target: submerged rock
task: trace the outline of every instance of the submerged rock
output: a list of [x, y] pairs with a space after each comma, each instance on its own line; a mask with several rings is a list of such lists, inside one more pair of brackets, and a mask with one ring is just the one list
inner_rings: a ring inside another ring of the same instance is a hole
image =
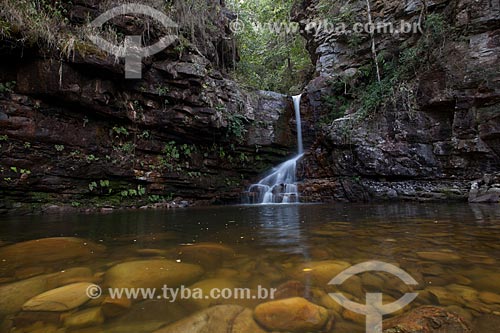
[[482, 291], [494, 292], [500, 294], [500, 273], [497, 273], [489, 272], [474, 280], [473, 281], [473, 286], [479, 290]]
[[322, 287], [327, 287], [329, 282], [338, 274], [346, 269], [352, 265], [348, 262], [337, 260], [328, 260], [326, 261], [322, 261], [312, 262], [305, 264], [301, 265], [292, 273], [295, 278], [301, 281], [305, 281], [310, 278], [315, 285]]
[[82, 282], [68, 285], [45, 292], [30, 299], [22, 307], [22, 311], [46, 311], [53, 312], [51, 311], [59, 312], [71, 310], [76, 308], [90, 300], [87, 294], [87, 288], [93, 285], [90, 283]]
[[208, 279], [200, 281], [188, 287], [191, 291], [198, 290], [202, 291], [203, 299], [198, 299], [192, 298], [185, 300], [186, 304], [188, 305], [187, 308], [193, 308], [197, 310], [203, 309], [212, 306], [222, 304], [229, 304], [238, 302], [242, 301], [236, 298], [229, 299], [217, 298], [210, 297], [212, 291], [216, 290], [220, 291], [226, 288], [233, 290], [237, 287], [237, 282], [227, 279], [216, 278], [214, 279]]
[[92, 272], [89, 268], [79, 267], [65, 270], [65, 271], [56, 273], [43, 275], [0, 286], [0, 317], [5, 315], [14, 313], [19, 311], [24, 303], [35, 296], [41, 294], [46, 291], [71, 282], [91, 281], [93, 279]]
[[55, 238], [49, 238], [27, 241], [7, 246], [0, 248], [0, 275], [10, 274], [10, 271], [19, 267], [33, 265], [39, 265], [45, 263], [73, 260], [80, 261], [88, 260], [98, 255], [103, 254], [106, 249], [105, 246], [83, 239], [71, 237], [57, 237]]
[[122, 314], [128, 310], [132, 306], [131, 300], [125, 297], [119, 298], [112, 298], [109, 296], [104, 299], [101, 305], [102, 311], [105, 317], [113, 317], [118, 316]]
[[451, 252], [417, 252], [417, 256], [422, 259], [441, 262], [453, 262], [458, 261], [463, 259], [458, 255]]
[[397, 317], [386, 320], [383, 325], [384, 329], [383, 333], [471, 333], [472, 331], [466, 321], [457, 314], [450, 312], [438, 307], [428, 306], [423, 306]]
[[261, 304], [254, 309], [254, 316], [257, 322], [269, 330], [274, 331], [297, 332], [319, 331], [329, 323], [330, 315], [327, 309], [312, 303], [303, 298], [297, 297], [286, 299], [268, 302]]
[[64, 321], [64, 326], [71, 328], [79, 328], [99, 325], [104, 322], [104, 317], [100, 307], [94, 307], [87, 309], [83, 310], [70, 315]]
[[500, 295], [495, 293], [489, 292], [480, 292], [478, 296], [481, 301], [488, 304], [500, 304]]
[[183, 246], [178, 249], [178, 256], [180, 260], [188, 262], [195, 263], [201, 265], [206, 269], [216, 267], [220, 265], [224, 260], [234, 257], [235, 253], [232, 249], [224, 245], [219, 244], [215, 243], [198, 243], [200, 244], [188, 245]]
[[475, 320], [474, 325], [474, 333], [495, 332], [500, 332], [500, 315], [498, 315], [487, 314], [479, 317]]
[[105, 285], [114, 288], [162, 288], [165, 284], [170, 288], [174, 288], [184, 284], [185, 285], [191, 284], [202, 276], [204, 271], [200, 266], [192, 264], [179, 263], [173, 260], [159, 259], [157, 260], [143, 260], [126, 262], [115, 265], [108, 270], [105, 275]]
[[306, 292], [306, 287], [303, 283], [299, 281], [292, 280], [284, 283], [280, 285], [276, 288], [275, 299], [283, 299], [295, 297], [304, 297]]
[[254, 320], [252, 316], [252, 311], [243, 307], [235, 305], [219, 305], [194, 314], [186, 318], [158, 330], [152, 333], [210, 333], [214, 332], [235, 333], [266, 333]]

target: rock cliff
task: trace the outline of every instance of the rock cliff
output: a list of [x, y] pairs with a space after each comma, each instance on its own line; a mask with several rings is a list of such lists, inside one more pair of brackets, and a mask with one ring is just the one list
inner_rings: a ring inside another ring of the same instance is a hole
[[[330, 4], [320, 0], [303, 0], [294, 8], [294, 19], [301, 23], [311, 56], [316, 63], [316, 77], [308, 85], [302, 107], [306, 125], [307, 140], [311, 148], [303, 162], [303, 195], [311, 201], [340, 200], [356, 201], [376, 199], [431, 200], [467, 200], [472, 181], [483, 178], [484, 174], [497, 174], [500, 169], [500, 7], [499, 1], [439, 0], [371, 1], [371, 15], [374, 23], [391, 22], [398, 26], [401, 20], [418, 24], [423, 28], [417, 33], [405, 34], [374, 33], [377, 59], [382, 79], [379, 85], [376, 81], [374, 55], [371, 49], [372, 39], [369, 34], [352, 35], [340, 35], [322, 30], [306, 31], [308, 22], [329, 19], [336, 23], [368, 22], [366, 1], [340, 1]], [[498, 184], [493, 184], [492, 188], [498, 202]], [[472, 200], [478, 195], [475, 190]]]
[[[28, 212], [44, 210], [50, 202], [75, 208], [87, 206], [114, 207], [153, 204], [176, 199], [194, 203], [238, 202], [240, 193], [247, 181], [287, 157], [295, 144], [292, 132], [293, 110], [286, 96], [268, 92], [245, 91], [228, 78], [227, 71], [237, 55], [232, 38], [227, 27], [231, 16], [218, 0], [210, 1], [205, 17], [205, 31], [198, 26], [190, 31], [181, 25], [179, 38], [164, 51], [143, 61], [143, 80], [125, 80], [123, 61], [101, 51], [87, 41], [69, 38], [62, 45], [50, 47], [39, 41], [27, 43], [23, 28], [4, 18], [1, 22], [7, 26], [0, 43], [0, 213], [13, 210]], [[77, 0], [61, 9], [65, 31], [76, 31], [105, 10], [101, 2], [90, 0]], [[137, 34], [154, 41], [163, 32], [128, 15], [113, 21], [119, 35]]]

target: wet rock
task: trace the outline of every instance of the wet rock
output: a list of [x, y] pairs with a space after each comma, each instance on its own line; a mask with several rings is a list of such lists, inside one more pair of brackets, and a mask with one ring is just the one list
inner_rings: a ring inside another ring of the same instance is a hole
[[65, 333], [65, 331], [63, 328], [59, 328], [57, 325], [51, 324], [47, 324], [41, 321], [19, 330], [15, 329], [14, 332], [25, 333]]
[[424, 281], [425, 285], [429, 286], [433, 286], [437, 287], [440, 286], [440, 287], [448, 285], [450, 282], [450, 281], [444, 278], [437, 276], [426, 276], [425, 278], [424, 276]]
[[228, 268], [220, 268], [222, 269], [218, 269], [215, 273], [215, 277], [218, 278], [227, 279], [231, 279], [236, 277], [240, 274], [239, 273], [237, 270]]
[[487, 291], [491, 292], [500, 293], [500, 273], [495, 273], [487, 272], [480, 277], [474, 280], [472, 285], [476, 288], [481, 291]]
[[165, 256], [168, 252], [164, 250], [158, 249], [139, 249], [136, 251], [138, 255], [146, 257], [163, 256]]
[[472, 332], [469, 326], [463, 318], [456, 314], [437, 307], [429, 306], [423, 306], [397, 317], [386, 320], [383, 322], [384, 333], [439, 333], [443, 332], [450, 333], [470, 333]]
[[462, 258], [458, 255], [451, 252], [417, 252], [417, 256], [422, 259], [441, 262], [454, 262], [462, 260]]
[[485, 175], [482, 179], [472, 182], [468, 200], [471, 203], [500, 203], [500, 190], [499, 186], [500, 176], [498, 173], [496, 176], [490, 175]]
[[43, 322], [47, 324], [51, 324], [59, 326], [64, 313], [56, 312], [39, 311], [35, 312], [27, 312], [21, 311], [13, 317], [13, 322], [14, 326], [18, 328], [27, 327], [32, 325], [38, 322]]
[[299, 281], [292, 280], [284, 283], [280, 285], [276, 288], [275, 299], [283, 299], [295, 297], [304, 297], [305, 295], [306, 288], [304, 284], [303, 283]]
[[345, 321], [341, 321], [341, 322], [336, 323], [334, 328], [334, 332], [340, 332], [359, 333], [366, 333], [366, 331], [364, 327], [358, 324], [353, 323]]
[[314, 248], [310, 250], [310, 256], [315, 260], [325, 260], [330, 258], [331, 256], [331, 254], [325, 249], [318, 248]]
[[495, 293], [489, 292], [480, 292], [478, 295], [479, 299], [483, 302], [489, 304], [500, 304], [500, 295]]
[[305, 264], [299, 266], [292, 274], [295, 278], [301, 281], [305, 281], [310, 278], [314, 284], [320, 287], [327, 287], [329, 282], [337, 275], [344, 270], [351, 266], [349, 262], [333, 260], [329, 260], [325, 261], [312, 262]]
[[201, 243], [197, 244], [183, 246], [178, 249], [178, 256], [180, 260], [201, 265], [206, 269], [213, 268], [219, 266], [224, 260], [234, 258], [235, 253], [232, 249], [224, 245], [219, 244], [215, 243]]
[[164, 324], [164, 322], [158, 321], [148, 321], [148, 322], [125, 324], [118, 322], [111, 325], [106, 325], [89, 327], [76, 329], [72, 329], [68, 332], [75, 333], [150, 333], [156, 330]]
[[15, 274], [15, 278], [19, 280], [28, 278], [39, 275], [50, 272], [45, 268], [43, 267], [33, 267], [29, 266], [31, 267], [22, 267], [16, 270]]
[[127, 311], [131, 307], [132, 303], [131, 300], [125, 297], [119, 298], [112, 298], [108, 295], [104, 300], [101, 305], [102, 312], [105, 317], [115, 317], [120, 315]]
[[146, 300], [136, 303], [134, 303], [130, 309], [119, 317], [113, 319], [107, 320], [104, 324], [99, 327], [103, 333], [150, 333], [157, 330], [161, 327], [183, 319], [192, 314], [178, 302], [171, 302], [163, 300]]
[[192, 308], [196, 310], [200, 310], [215, 305], [237, 303], [241, 301], [236, 298], [230, 299], [224, 299], [219, 297], [213, 298], [210, 296], [212, 291], [216, 290], [221, 291], [226, 288], [233, 290], [237, 287], [237, 282], [227, 279], [218, 279], [208, 279], [200, 281], [190, 286], [189, 285], [190, 290], [198, 290], [202, 291], [203, 299], [192, 298], [185, 301], [187, 305], [187, 308]]
[[153, 333], [201, 333], [216, 332], [239, 333], [266, 333], [253, 319], [251, 310], [235, 305], [219, 305], [194, 314], [188, 317], [156, 331]]
[[458, 314], [461, 317], [468, 323], [472, 323], [473, 321], [473, 316], [471, 313], [471, 311], [461, 306], [455, 305], [450, 305], [452, 306], [448, 306], [444, 309], [447, 311]]
[[6, 246], [0, 248], [0, 275], [8, 274], [12, 270], [18, 267], [61, 261], [75, 260], [78, 261], [88, 260], [104, 253], [105, 247], [90, 241], [78, 238], [68, 237], [60, 237], [56, 238], [48, 238], [28, 241]]
[[477, 301], [478, 297], [478, 291], [474, 289], [469, 287], [456, 284], [453, 284], [446, 287], [449, 290], [462, 298], [467, 302], [470, 302]]
[[453, 305], [462, 304], [463, 302], [462, 298], [457, 294], [454, 292], [447, 289], [443, 287], [427, 287], [426, 290], [430, 292], [430, 294], [434, 296], [437, 301], [440, 305]]
[[358, 298], [362, 298], [364, 295], [364, 293], [362, 289], [362, 285], [361, 278], [358, 276], [352, 276], [347, 280], [339, 286], [335, 286], [334, 288], [339, 287], [337, 288], [348, 293]]
[[104, 321], [104, 317], [101, 308], [97, 307], [87, 309], [74, 313], [64, 319], [64, 326], [71, 328], [80, 328], [92, 326], [101, 325]]
[[485, 314], [477, 318], [476, 319], [473, 326], [473, 332], [475, 333], [496, 332], [500, 332], [500, 315]]
[[174, 288], [184, 284], [185, 285], [191, 284], [203, 275], [204, 271], [200, 266], [192, 264], [179, 263], [173, 260], [160, 259], [156, 260], [143, 260], [126, 262], [118, 264], [112, 267], [106, 272], [104, 280], [105, 285], [115, 288], [161, 288], [166, 285], [171, 288]]
[[324, 307], [328, 309], [333, 310], [334, 315], [341, 315], [344, 310], [344, 307], [327, 294], [324, 292], [322, 292], [318, 303]]
[[378, 292], [383, 291], [385, 287], [385, 283], [383, 279], [379, 276], [375, 274], [371, 273], [366, 273], [361, 276], [361, 280], [363, 287], [367, 288], [370, 291], [374, 292]]
[[65, 270], [65, 271], [56, 273], [43, 275], [28, 279], [0, 286], [0, 317], [9, 314], [14, 313], [19, 311], [24, 303], [33, 297], [51, 289], [53, 289], [65, 284], [74, 282], [91, 281], [93, 277], [92, 272], [89, 268], [79, 267]]
[[[342, 318], [343, 318], [348, 321], [356, 323], [361, 325], [366, 323], [366, 318], [364, 315], [357, 312], [351, 311], [347, 309], [344, 308], [342, 312]], [[361, 307], [360, 309], [359, 307], [359, 311], [362, 311]]]
[[265, 333], [265, 330], [262, 329], [254, 319], [253, 312], [249, 309], [245, 309], [235, 320], [233, 324], [232, 332], [237, 333]]
[[22, 311], [52, 311], [59, 312], [71, 310], [80, 306], [90, 300], [87, 294], [87, 288], [93, 284], [81, 282], [60, 287], [43, 293], [32, 298], [22, 305]]
[[312, 303], [303, 298], [297, 297], [264, 303], [257, 306], [254, 311], [255, 320], [264, 327], [272, 331], [300, 332], [309, 331], [319, 331], [329, 322], [330, 315], [327, 309]]

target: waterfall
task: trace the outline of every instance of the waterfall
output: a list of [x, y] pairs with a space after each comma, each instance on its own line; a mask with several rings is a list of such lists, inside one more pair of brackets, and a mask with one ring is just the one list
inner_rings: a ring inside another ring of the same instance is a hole
[[301, 95], [293, 96], [294, 107], [297, 126], [297, 132], [298, 152], [296, 156], [274, 168], [268, 175], [257, 183], [250, 186], [248, 192], [251, 203], [269, 204], [274, 203], [299, 203], [299, 198], [298, 187], [296, 183], [296, 168], [298, 160], [303, 156], [303, 152], [302, 129], [300, 109]]
[[298, 96], [293, 96], [293, 100], [297, 127], [297, 133], [298, 151], [298, 155], [302, 155], [303, 153], [303, 143], [302, 134], [301, 113], [300, 107], [301, 99], [302, 95], [296, 95]]

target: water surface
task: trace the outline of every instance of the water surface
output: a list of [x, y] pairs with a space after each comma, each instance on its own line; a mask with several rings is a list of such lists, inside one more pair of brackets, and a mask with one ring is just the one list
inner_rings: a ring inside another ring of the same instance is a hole
[[[472, 321], [489, 313], [500, 313], [500, 304], [491, 301], [487, 296], [500, 294], [500, 207], [496, 205], [436, 204], [336, 204], [332, 205], [282, 205], [215, 207], [156, 211], [117, 212], [103, 215], [84, 215], [5, 217], [0, 218], [0, 240], [2, 246], [29, 240], [61, 236], [87, 239], [106, 246], [106, 254], [91, 260], [29, 264], [37, 267], [21, 267], [3, 272], [1, 287], [30, 276], [18, 272], [55, 272], [81, 266], [89, 267], [99, 276], [116, 263], [158, 256], [174, 259], [180, 245], [206, 242], [222, 244], [233, 249], [237, 255], [208, 268], [202, 279], [225, 276], [239, 286], [253, 288], [257, 286], [276, 287], [290, 281], [300, 281], [304, 286], [303, 295], [316, 303], [336, 309], [337, 328], [334, 332], [363, 332], [361, 318], [344, 313], [325, 299], [326, 292], [335, 290], [308, 274], [309, 268], [335, 261], [354, 264], [372, 260], [378, 260], [394, 264], [409, 272], [420, 284], [416, 289], [421, 295], [405, 311], [418, 306], [428, 304], [443, 306], [455, 311]], [[145, 323], [165, 323], [187, 316], [194, 311], [190, 303], [168, 304], [163, 301], [144, 301], [134, 304], [131, 310], [122, 316], [107, 320], [101, 326], [108, 332], [151, 332], [152, 328]], [[387, 295], [388, 300], [394, 300], [410, 289], [390, 277], [379, 273], [365, 273], [339, 289], [354, 300], [363, 303], [365, 293], [374, 288], [373, 280], [382, 281], [378, 288]], [[231, 303], [254, 307], [258, 302], [232, 300]], [[19, 319], [18, 325], [29, 325]], [[142, 251], [154, 249], [164, 252]], [[23, 316], [18, 313], [9, 317]]]

